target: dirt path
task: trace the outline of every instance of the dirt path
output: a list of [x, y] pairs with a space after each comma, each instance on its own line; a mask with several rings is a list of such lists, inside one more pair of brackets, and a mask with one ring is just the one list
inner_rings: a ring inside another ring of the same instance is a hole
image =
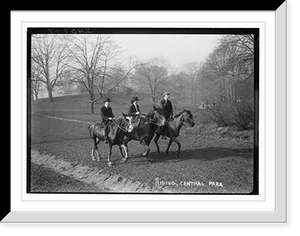
[[105, 173], [97, 168], [91, 168], [77, 163], [73, 163], [62, 160], [49, 155], [43, 155], [32, 149], [31, 156], [31, 183], [30, 192], [34, 192], [38, 193], [43, 192], [63, 192], [67, 193], [74, 192], [92, 192], [96, 193], [103, 192], [133, 192], [137, 193], [144, 192], [168, 192], [167, 188], [154, 188], [141, 183], [138, 181], [131, 181], [119, 175], [114, 175]]
[[[121, 192], [129, 192], [144, 191], [148, 192], [163, 191], [182, 193], [240, 193], [248, 194], [253, 190], [254, 170], [253, 142], [242, 139], [236, 139], [218, 136], [210, 136], [204, 126], [191, 130], [183, 129], [179, 138], [182, 145], [180, 158], [176, 160], [175, 155], [177, 147], [174, 143], [171, 147], [169, 158], [163, 153], [159, 155], [155, 152], [154, 143], [150, 145], [151, 151], [150, 156], [151, 162], [140, 155], [144, 149], [139, 143], [134, 141], [129, 143], [129, 159], [126, 165], [122, 163], [118, 148], [114, 146], [112, 158], [114, 166], [109, 169], [106, 159], [108, 149], [106, 144], [101, 143], [99, 149], [103, 157], [102, 162], [92, 162], [90, 155], [93, 143], [89, 135], [86, 123], [35, 115], [32, 114], [32, 161], [39, 166], [50, 168], [61, 174], [65, 175], [87, 184], [97, 184], [106, 191]], [[162, 153], [166, 149], [167, 141], [159, 140]], [[44, 155], [48, 157], [53, 161], [43, 160]], [[78, 171], [76, 167], [80, 167]]]
[[41, 165], [38, 165], [32, 162], [31, 165], [31, 180], [30, 193], [49, 193], [53, 192], [58, 193], [70, 193], [89, 192], [100, 193], [105, 191], [105, 189], [101, 189], [94, 184], [89, 184], [76, 179], [66, 175], [63, 175], [55, 171], [51, 168], [48, 168]]

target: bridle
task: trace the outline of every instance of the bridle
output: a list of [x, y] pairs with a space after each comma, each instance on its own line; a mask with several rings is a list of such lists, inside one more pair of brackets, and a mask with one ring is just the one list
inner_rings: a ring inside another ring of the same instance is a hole
[[188, 115], [187, 114], [186, 112], [181, 118], [180, 123], [181, 125], [186, 126], [187, 126], [186, 122], [187, 124], [186, 120], [186, 117], [184, 117]]

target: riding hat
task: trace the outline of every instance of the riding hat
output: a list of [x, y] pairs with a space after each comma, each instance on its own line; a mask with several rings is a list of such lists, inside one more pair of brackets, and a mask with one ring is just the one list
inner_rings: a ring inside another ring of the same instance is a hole
[[106, 102], [111, 102], [110, 98], [106, 98], [106, 100], [105, 98], [103, 102], [105, 103]]
[[136, 96], [132, 98], [131, 103], [132, 103], [139, 100], [137, 96]]
[[170, 92], [164, 92], [164, 95], [170, 95]]

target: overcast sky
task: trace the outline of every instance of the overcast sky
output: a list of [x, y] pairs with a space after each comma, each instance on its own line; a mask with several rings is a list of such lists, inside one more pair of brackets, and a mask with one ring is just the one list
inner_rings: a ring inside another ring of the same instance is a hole
[[121, 46], [125, 56], [135, 56], [139, 59], [145, 60], [149, 59], [153, 57], [158, 57], [163, 56], [170, 64], [174, 68], [186, 63], [191, 62], [204, 62], [206, 58], [214, 49], [218, 45], [218, 40], [222, 37], [219, 35], [156, 35], [155, 34], [149, 35], [118, 35], [116, 34], [112, 36], [116, 43]]

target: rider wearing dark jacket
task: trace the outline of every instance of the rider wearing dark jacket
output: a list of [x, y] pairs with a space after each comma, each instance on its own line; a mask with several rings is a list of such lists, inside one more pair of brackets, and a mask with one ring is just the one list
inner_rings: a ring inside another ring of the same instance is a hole
[[139, 105], [137, 104], [138, 98], [139, 97], [133, 97], [133, 99], [131, 101], [131, 106], [130, 104], [128, 115], [131, 116], [137, 116], [141, 114], [140, 111]]
[[109, 121], [113, 120], [115, 116], [114, 115], [110, 106], [110, 104], [111, 100], [108, 98], [104, 100], [104, 105], [105, 106], [101, 107], [100, 113], [101, 117], [101, 123], [104, 128], [104, 134], [105, 142], [108, 143], [107, 127], [109, 123]]
[[[169, 92], [165, 92], [164, 94], [164, 98], [160, 101], [160, 106], [162, 110], [162, 113], [166, 120], [168, 125], [168, 121], [172, 118], [173, 114], [173, 107], [171, 101], [169, 99], [170, 94]], [[162, 126], [161, 129], [162, 138], [165, 139], [165, 137], [166, 125], [164, 126]]]
[[173, 109], [171, 101], [170, 102], [169, 97], [170, 93], [169, 92], [165, 92], [164, 94], [164, 98], [160, 101], [160, 108], [161, 106], [163, 116], [168, 120], [173, 116]]

